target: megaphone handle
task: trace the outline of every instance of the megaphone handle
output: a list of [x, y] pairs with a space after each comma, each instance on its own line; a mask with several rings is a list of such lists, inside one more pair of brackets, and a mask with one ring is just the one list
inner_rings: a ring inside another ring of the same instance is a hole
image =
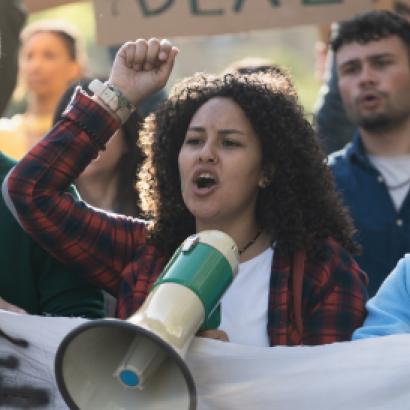
[[220, 325], [221, 317], [220, 308], [220, 304], [218, 304], [211, 314], [204, 322], [200, 328], [199, 331], [200, 332], [213, 329], [217, 329]]

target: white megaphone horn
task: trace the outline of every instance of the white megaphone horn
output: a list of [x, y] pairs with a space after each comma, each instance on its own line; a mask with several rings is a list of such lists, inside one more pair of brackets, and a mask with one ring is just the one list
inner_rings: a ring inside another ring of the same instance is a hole
[[[65, 401], [71, 409], [91, 410], [126, 409], [163, 410], [167, 409], [194, 410], [197, 404], [196, 387], [192, 376], [184, 360], [188, 348], [194, 336], [203, 324], [214, 320], [222, 296], [231, 283], [238, 270], [239, 258], [237, 246], [228, 235], [220, 231], [213, 230], [201, 232], [186, 239], [169, 261], [140, 309], [126, 321], [114, 319], [93, 320], [79, 326], [69, 333], [60, 344], [55, 358], [55, 370], [58, 387]], [[207, 327], [216, 328], [218, 324]]]

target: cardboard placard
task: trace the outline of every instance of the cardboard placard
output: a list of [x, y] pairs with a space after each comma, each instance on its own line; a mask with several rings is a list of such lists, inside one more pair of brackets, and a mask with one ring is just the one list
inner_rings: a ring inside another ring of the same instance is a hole
[[[393, 9], [393, 4], [399, 4], [402, 9], [410, 10], [410, 0], [93, 0], [97, 25], [97, 34], [98, 42], [104, 45], [112, 45], [140, 37], [146, 38], [154, 36], [159, 37], [168, 37], [222, 34], [289, 26], [300, 24], [322, 24], [347, 18], [357, 13], [375, 8], [380, 9]], [[35, 12], [70, 3], [90, 2], [86, 0], [25, 0], [25, 4], [29, 12]]]
[[252, 30], [269, 29], [299, 24], [319, 24], [347, 18], [359, 12], [372, 9], [375, 4], [375, 0], [198, 0], [93, 0], [97, 22], [97, 36], [100, 43], [106, 45], [111, 45], [141, 37], [146, 38], [154, 36], [159, 37], [168, 37], [233, 33]]

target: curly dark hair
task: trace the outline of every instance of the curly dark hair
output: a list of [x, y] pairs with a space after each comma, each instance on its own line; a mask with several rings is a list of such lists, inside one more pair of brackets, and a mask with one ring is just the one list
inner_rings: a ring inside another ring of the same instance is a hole
[[227, 74], [251, 75], [254, 74], [266, 74], [265, 78], [268, 84], [272, 81], [272, 85], [275, 89], [279, 89], [290, 97], [293, 96], [297, 97], [296, 89], [292, 79], [290, 73], [282, 67], [265, 59], [256, 57], [248, 57], [241, 60], [235, 61], [223, 70], [222, 75]]
[[265, 74], [242, 75], [232, 74], [217, 76], [200, 73], [182, 81], [175, 86], [168, 100], [164, 102], [157, 112], [147, 118], [140, 136], [140, 143], [147, 157], [140, 174], [139, 188], [143, 209], [147, 210], [153, 218], [150, 228], [151, 234], [150, 240], [166, 255], [170, 255], [187, 236], [195, 232], [195, 220], [183, 202], [178, 166], [178, 155], [191, 119], [200, 106], [214, 97], [229, 97], [241, 107], [261, 141], [263, 155], [262, 164], [265, 175], [271, 175], [270, 184], [259, 192], [256, 207], [257, 221], [276, 241], [276, 248], [291, 256], [296, 250], [304, 249], [311, 255], [319, 255], [321, 242], [330, 235], [350, 251], [358, 250], [352, 239], [354, 232], [352, 223], [336, 192], [333, 178], [327, 166], [325, 156], [319, 146], [311, 126], [306, 119], [294, 93], [289, 94], [281, 89], [284, 83], [279, 77], [276, 89], [270, 73], [268, 79]]
[[377, 10], [358, 15], [348, 20], [343, 21], [338, 24], [335, 31], [332, 34], [331, 45], [332, 51], [337, 52], [343, 45], [355, 42], [365, 44], [372, 41], [377, 41], [392, 36], [398, 36], [408, 48], [410, 57], [410, 23], [406, 18], [402, 17], [395, 13], [383, 10]]

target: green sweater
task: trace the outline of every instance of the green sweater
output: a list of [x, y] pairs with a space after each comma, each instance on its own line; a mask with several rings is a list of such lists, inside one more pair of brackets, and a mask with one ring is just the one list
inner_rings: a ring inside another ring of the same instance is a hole
[[[47, 314], [61, 316], [82, 316], [92, 318], [104, 317], [104, 302], [102, 292], [90, 284], [82, 277], [73, 272], [69, 272], [63, 265], [48, 254], [33, 241], [21, 228], [7, 208], [0, 193], [0, 296], [8, 302], [18, 306], [33, 314]], [[15, 162], [0, 152], [0, 186], [10, 169], [14, 166]]]

